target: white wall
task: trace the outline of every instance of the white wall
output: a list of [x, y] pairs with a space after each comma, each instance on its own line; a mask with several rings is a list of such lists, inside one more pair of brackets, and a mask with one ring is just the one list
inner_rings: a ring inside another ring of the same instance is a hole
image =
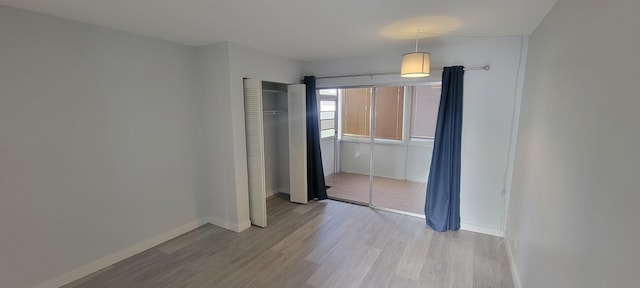
[[208, 62], [203, 64], [204, 83], [211, 82], [205, 89], [205, 112], [208, 116], [206, 127], [207, 132], [208, 176], [212, 197], [207, 203], [212, 222], [223, 227], [237, 231], [242, 231], [250, 226], [249, 213], [244, 110], [243, 89], [243, 78], [251, 78], [280, 83], [299, 83], [302, 75], [302, 71], [300, 63], [296, 61], [232, 43], [225, 42], [209, 45], [199, 48], [199, 55]]
[[[426, 183], [428, 177], [433, 151], [433, 141], [429, 141], [422, 143], [410, 143], [407, 147], [406, 163], [406, 167], [405, 178], [410, 181]], [[426, 162], [430, 165], [425, 165]]]
[[[412, 142], [390, 143], [385, 141], [377, 142], [373, 144], [373, 175], [375, 176], [426, 183], [433, 149], [433, 141], [419, 142]], [[340, 167], [342, 172], [352, 173], [366, 175], [370, 174], [371, 143], [368, 141], [358, 141], [340, 140]]]
[[199, 150], [198, 125], [200, 96], [195, 49], [175, 44], [0, 6], [0, 287], [29, 287], [197, 220], [198, 174], [200, 170], [197, 154]]
[[229, 56], [228, 45], [224, 43], [218, 43], [201, 47], [197, 49], [203, 92], [204, 136], [205, 136], [203, 156], [205, 160], [204, 169], [206, 185], [201, 197], [200, 208], [212, 223], [233, 230], [238, 230], [237, 210], [230, 205], [224, 203], [235, 203], [235, 193], [226, 193], [235, 190], [234, 183], [224, 180], [233, 177], [233, 172], [225, 164], [229, 163], [224, 151], [232, 144], [227, 143], [231, 117], [230, 104]]
[[507, 236], [519, 239], [510, 243], [522, 287], [637, 287], [640, 268], [640, 226], [637, 221], [640, 217], [640, 154], [636, 151], [640, 140], [640, 115], [637, 111], [640, 106], [638, 87], [640, 60], [640, 17], [636, 16], [640, 8], [640, 2], [633, 0], [592, 1], [560, 0], [530, 38], [529, 55], [519, 132]]
[[[469, 71], [465, 75], [461, 194], [461, 219], [464, 229], [499, 234], [501, 227], [503, 207], [504, 174], [507, 167], [512, 118], [516, 91], [517, 73], [519, 68], [521, 45], [520, 37], [498, 39], [459, 39], [426, 47], [432, 54], [432, 67], [459, 65], [474, 66], [491, 64], [491, 71]], [[399, 71], [400, 56], [407, 51], [391, 51], [385, 54], [324, 61], [307, 62], [303, 65], [305, 74], [324, 76]], [[399, 77], [389, 76], [367, 77], [346, 79], [318, 80], [318, 87], [327, 87], [343, 85], [393, 84], [403, 80]], [[435, 81], [440, 79], [441, 73], [434, 73], [431, 77], [419, 81]]]

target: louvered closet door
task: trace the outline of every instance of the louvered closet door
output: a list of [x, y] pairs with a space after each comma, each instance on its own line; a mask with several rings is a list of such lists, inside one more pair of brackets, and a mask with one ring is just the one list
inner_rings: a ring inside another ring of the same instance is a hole
[[248, 183], [250, 207], [250, 218], [252, 224], [261, 227], [267, 227], [266, 200], [265, 167], [264, 150], [262, 90], [262, 82], [255, 79], [244, 79], [244, 96], [247, 158], [248, 174]]
[[306, 129], [306, 86], [302, 84], [288, 86], [289, 143], [290, 179], [290, 202], [303, 203], [308, 203], [307, 186], [307, 152]]

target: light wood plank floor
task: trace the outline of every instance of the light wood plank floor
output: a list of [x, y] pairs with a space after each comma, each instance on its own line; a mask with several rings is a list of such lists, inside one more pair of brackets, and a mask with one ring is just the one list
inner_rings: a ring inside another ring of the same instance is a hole
[[[372, 201], [373, 207], [390, 208], [414, 213], [424, 215], [424, 206], [426, 194], [426, 183], [415, 182], [375, 176], [373, 180]], [[367, 204], [369, 201], [369, 176], [367, 175], [340, 172], [326, 177], [326, 185], [332, 186], [327, 191], [328, 196], [332, 198], [358, 202]]]
[[329, 200], [302, 205], [289, 203], [282, 193], [268, 200], [268, 228], [253, 227], [241, 233], [231, 232], [212, 225], [206, 225], [120, 262], [112, 266], [65, 286], [65, 288], [138, 287], [392, 287], [512, 287], [512, 281], [504, 251], [499, 238], [465, 231], [437, 233], [427, 228], [422, 219]]

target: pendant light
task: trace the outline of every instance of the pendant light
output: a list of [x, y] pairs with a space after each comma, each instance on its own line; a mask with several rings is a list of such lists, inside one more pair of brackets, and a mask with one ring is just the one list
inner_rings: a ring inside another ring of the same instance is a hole
[[422, 77], [426, 77], [430, 75], [430, 62], [431, 54], [427, 52], [418, 52], [418, 37], [419, 29], [416, 34], [415, 52], [408, 53], [402, 54], [401, 71], [401, 77], [414, 78]]

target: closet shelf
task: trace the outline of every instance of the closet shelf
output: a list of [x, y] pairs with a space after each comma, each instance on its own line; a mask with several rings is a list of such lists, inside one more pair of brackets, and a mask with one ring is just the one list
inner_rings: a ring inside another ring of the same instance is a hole
[[270, 93], [287, 93], [287, 91], [278, 90], [272, 89], [262, 89], [262, 92], [265, 93], [265, 92]]
[[274, 110], [264, 110], [263, 113], [263, 115], [278, 115], [282, 113], [286, 113], [288, 111]]

